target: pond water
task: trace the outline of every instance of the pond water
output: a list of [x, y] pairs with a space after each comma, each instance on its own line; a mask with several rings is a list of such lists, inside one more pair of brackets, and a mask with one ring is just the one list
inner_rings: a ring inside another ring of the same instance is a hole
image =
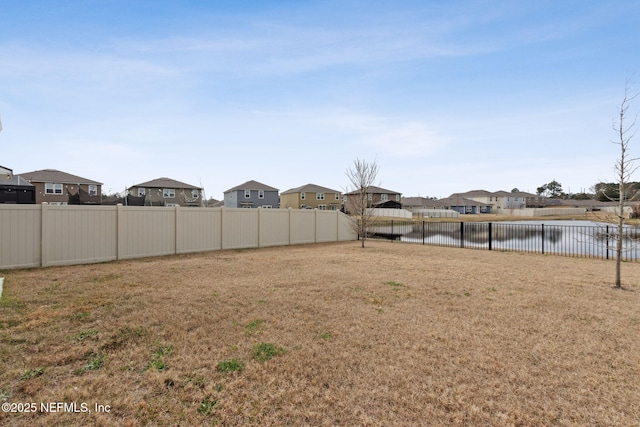
[[[551, 253], [567, 255], [600, 258], [615, 258], [615, 246], [617, 231], [617, 225], [587, 221], [524, 221], [463, 223], [440, 223], [436, 222], [414, 223], [379, 224], [371, 230], [381, 235], [407, 242], [436, 245], [498, 250], [508, 250], [541, 253]], [[623, 230], [623, 258], [629, 260], [640, 260], [640, 228], [627, 226]]]

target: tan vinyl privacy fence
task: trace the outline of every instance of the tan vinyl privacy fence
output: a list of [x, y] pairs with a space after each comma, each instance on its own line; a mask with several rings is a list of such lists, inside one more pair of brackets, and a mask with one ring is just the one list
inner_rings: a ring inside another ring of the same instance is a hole
[[40, 205], [0, 205], [0, 268], [38, 267], [100, 262], [134, 258], [205, 251], [353, 240], [357, 238], [350, 224], [352, 219], [338, 211], [280, 209], [190, 208], [103, 206], [54, 206], [44, 203]]

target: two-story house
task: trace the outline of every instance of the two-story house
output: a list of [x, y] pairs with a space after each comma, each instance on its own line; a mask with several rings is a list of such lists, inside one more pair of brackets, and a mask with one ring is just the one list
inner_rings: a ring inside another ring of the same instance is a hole
[[145, 206], [164, 206], [168, 207], [185, 206], [199, 207], [204, 205], [203, 196], [203, 189], [199, 187], [172, 179], [164, 177], [156, 179], [131, 186], [127, 190], [128, 194], [134, 198], [139, 198], [144, 200], [141, 204]]
[[70, 204], [101, 204], [102, 198], [102, 183], [53, 169], [46, 169], [18, 174], [25, 180], [35, 186], [35, 202], [40, 203], [47, 202], [51, 204], [65, 205]]
[[[367, 208], [383, 208], [400, 209], [402, 208], [401, 199], [401, 193], [395, 191], [389, 190], [375, 186], [370, 186], [365, 189]], [[349, 214], [356, 213], [358, 209], [361, 192], [359, 189], [345, 194], [344, 198], [345, 212]]]
[[335, 190], [313, 184], [307, 184], [300, 187], [294, 188], [281, 193], [280, 198], [280, 208], [334, 210], [340, 210], [342, 202], [342, 196], [340, 191]]
[[279, 202], [278, 189], [269, 186], [259, 182], [252, 180], [224, 191], [224, 207], [233, 208], [279, 208]]

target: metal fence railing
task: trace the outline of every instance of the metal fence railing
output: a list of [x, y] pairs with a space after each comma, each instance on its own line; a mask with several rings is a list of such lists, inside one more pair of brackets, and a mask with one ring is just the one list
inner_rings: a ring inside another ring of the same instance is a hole
[[[616, 255], [617, 226], [610, 224], [591, 223], [587, 225], [560, 225], [535, 223], [481, 222], [445, 222], [384, 220], [372, 222], [367, 230], [367, 237], [396, 240], [406, 242], [440, 246], [549, 254], [588, 258], [614, 259]], [[625, 226], [623, 230], [623, 242], [622, 259], [626, 261], [640, 261], [640, 228]]]

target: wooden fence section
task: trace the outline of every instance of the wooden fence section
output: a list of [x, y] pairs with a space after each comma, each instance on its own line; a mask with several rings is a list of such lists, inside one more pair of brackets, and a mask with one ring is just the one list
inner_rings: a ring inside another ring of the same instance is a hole
[[52, 206], [45, 203], [39, 205], [0, 205], [0, 268], [15, 268], [78, 264], [193, 252], [354, 240], [358, 237], [350, 225], [352, 220], [341, 212], [335, 211], [275, 209], [189, 208], [102, 206]]

